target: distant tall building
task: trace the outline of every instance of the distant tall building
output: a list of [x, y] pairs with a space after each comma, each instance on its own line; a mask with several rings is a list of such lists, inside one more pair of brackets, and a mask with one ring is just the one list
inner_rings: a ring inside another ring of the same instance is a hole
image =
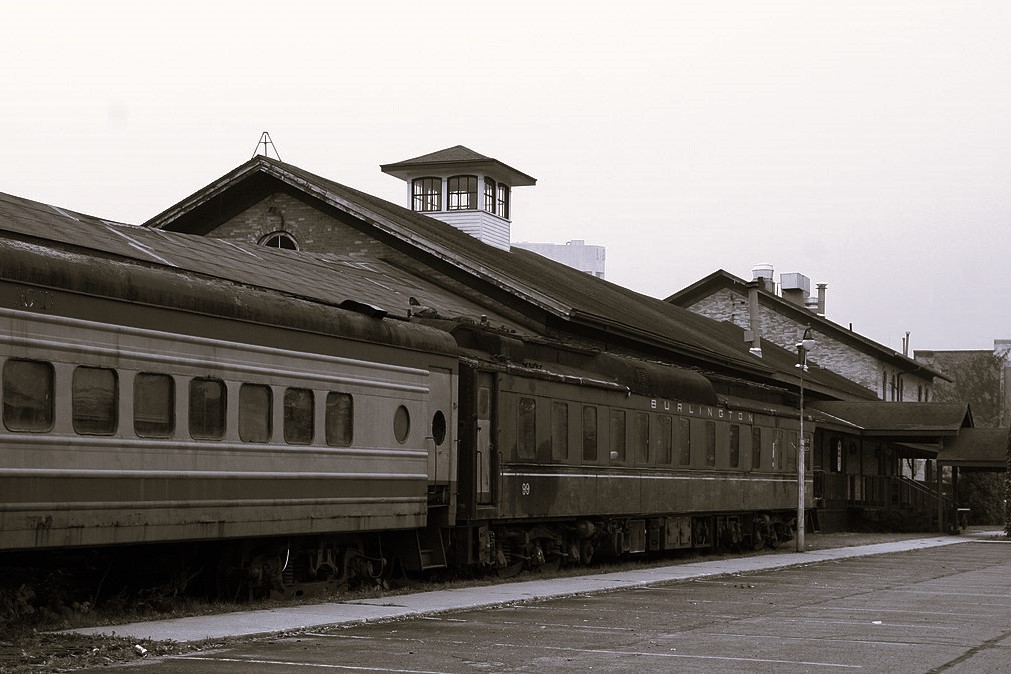
[[518, 242], [512, 243], [514, 247], [526, 249], [558, 262], [600, 278], [605, 278], [605, 247], [597, 245], [586, 245], [584, 240], [571, 240], [564, 244]]

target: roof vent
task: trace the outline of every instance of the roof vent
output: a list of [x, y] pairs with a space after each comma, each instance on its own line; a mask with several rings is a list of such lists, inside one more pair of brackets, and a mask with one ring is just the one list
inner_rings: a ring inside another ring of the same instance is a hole
[[759, 264], [752, 268], [753, 280], [758, 282], [760, 288], [768, 292], [775, 292], [775, 284], [773, 279], [774, 275], [774, 267], [770, 264]]

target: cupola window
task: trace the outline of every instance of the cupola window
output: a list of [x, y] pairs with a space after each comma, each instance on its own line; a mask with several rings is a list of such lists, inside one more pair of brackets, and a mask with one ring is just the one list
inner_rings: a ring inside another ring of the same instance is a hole
[[413, 211], [424, 212], [441, 211], [441, 200], [442, 182], [441, 178], [429, 177], [415, 178], [412, 183]]
[[484, 210], [492, 214], [496, 213], [496, 184], [494, 180], [486, 177], [484, 180]]
[[502, 183], [498, 183], [497, 188], [497, 192], [498, 196], [497, 200], [496, 213], [501, 217], [505, 219], [509, 219], [509, 212], [510, 208], [509, 204], [510, 198], [510, 190], [508, 186]]
[[449, 178], [448, 187], [448, 206], [447, 210], [473, 210], [477, 208], [477, 186], [478, 182], [476, 176], [470, 176], [464, 175]]

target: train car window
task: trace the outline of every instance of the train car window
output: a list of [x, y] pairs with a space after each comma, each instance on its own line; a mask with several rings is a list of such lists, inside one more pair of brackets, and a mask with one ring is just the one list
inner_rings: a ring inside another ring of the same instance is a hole
[[284, 397], [283, 432], [285, 442], [289, 444], [312, 444], [314, 428], [314, 400], [313, 391], [300, 388], [287, 388]]
[[777, 429], [775, 432], [772, 449], [771, 458], [771, 469], [775, 470], [782, 467], [784, 446], [784, 434], [782, 429]]
[[534, 458], [536, 454], [536, 399], [528, 397], [519, 397], [517, 413], [517, 458]]
[[54, 373], [53, 366], [47, 362], [12, 359], [6, 361], [3, 371], [3, 424], [9, 431], [34, 432], [45, 432], [52, 429], [54, 416]]
[[582, 457], [583, 461], [596, 461], [598, 453], [597, 444], [597, 408], [593, 406], [584, 406], [582, 413]]
[[264, 443], [270, 441], [272, 434], [272, 391], [269, 386], [254, 384], [242, 384], [239, 391], [238, 428], [239, 436], [242, 441]]
[[790, 471], [796, 471], [798, 465], [797, 461], [798, 457], [798, 440], [799, 436], [797, 432], [791, 430], [788, 435], [788, 441], [786, 447], [786, 469]]
[[740, 466], [740, 426], [735, 424], [731, 424], [729, 430], [729, 457], [730, 467], [737, 468]]
[[445, 442], [447, 431], [447, 424], [445, 416], [441, 410], [437, 410], [433, 416], [432, 427], [432, 437], [436, 446], [440, 446]]
[[752, 470], [759, 470], [761, 467], [762, 441], [762, 429], [758, 426], [752, 426]]
[[618, 462], [625, 462], [626, 458], [626, 415], [625, 411], [612, 409], [610, 413], [610, 455], [612, 460]]
[[569, 407], [567, 403], [563, 402], [553, 402], [551, 408], [551, 436], [552, 458], [556, 460], [564, 460], [568, 458], [568, 432], [569, 428], [568, 419]]
[[691, 464], [691, 443], [690, 420], [684, 417], [678, 417], [676, 424], [675, 433], [676, 446], [678, 454], [678, 461], [679, 465], [687, 466]]
[[[325, 427], [325, 440], [328, 446], [347, 447], [352, 446], [354, 431], [354, 407], [353, 398], [350, 394], [335, 392], [328, 392], [326, 400]], [[445, 422], [443, 417], [443, 437], [445, 434]], [[440, 440], [436, 439], [436, 445], [441, 444]], [[442, 412], [437, 412], [438, 416]]]
[[220, 439], [224, 436], [226, 425], [226, 411], [227, 393], [224, 382], [218, 379], [210, 378], [195, 378], [190, 381], [189, 392], [189, 431], [192, 438], [197, 439]]
[[705, 428], [706, 454], [706, 466], [712, 467], [716, 465], [716, 427], [715, 422], [709, 421], [705, 421]]
[[114, 434], [118, 427], [118, 377], [114, 369], [80, 366], [74, 369], [72, 380], [72, 420], [75, 431], [80, 434], [105, 435]]
[[671, 416], [667, 415], [661, 415], [658, 417], [659, 437], [659, 453], [658, 462], [664, 465], [670, 465], [673, 461], [673, 449], [674, 445], [673, 430], [673, 420]]
[[153, 373], [139, 373], [135, 376], [133, 385], [134, 403], [134, 432], [141, 437], [172, 437], [175, 429], [175, 391], [174, 380], [170, 375]]
[[406, 442], [410, 429], [410, 416], [409, 412], [405, 406], [400, 405], [395, 412], [394, 419], [394, 434], [398, 442], [402, 444]]
[[649, 413], [639, 412], [636, 415], [636, 437], [637, 461], [643, 465], [648, 464], [650, 457], [650, 432]]

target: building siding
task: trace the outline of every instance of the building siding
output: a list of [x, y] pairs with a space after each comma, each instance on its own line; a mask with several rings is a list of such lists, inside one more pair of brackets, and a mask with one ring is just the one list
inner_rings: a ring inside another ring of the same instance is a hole
[[[814, 329], [813, 333], [817, 347], [810, 354], [811, 361], [866, 387], [877, 394], [883, 400], [918, 402], [918, 396], [929, 395], [932, 380], [907, 373], [902, 373], [873, 356], [845, 343], [830, 338]], [[688, 306], [689, 310], [715, 320], [730, 322], [744, 329], [751, 329], [751, 321], [747, 295], [724, 288]], [[777, 312], [760, 301], [759, 306], [759, 332], [764, 339], [789, 350], [794, 350], [807, 325]], [[895, 377], [895, 390], [893, 394], [892, 378]], [[886, 378], [889, 385], [884, 385]]]

